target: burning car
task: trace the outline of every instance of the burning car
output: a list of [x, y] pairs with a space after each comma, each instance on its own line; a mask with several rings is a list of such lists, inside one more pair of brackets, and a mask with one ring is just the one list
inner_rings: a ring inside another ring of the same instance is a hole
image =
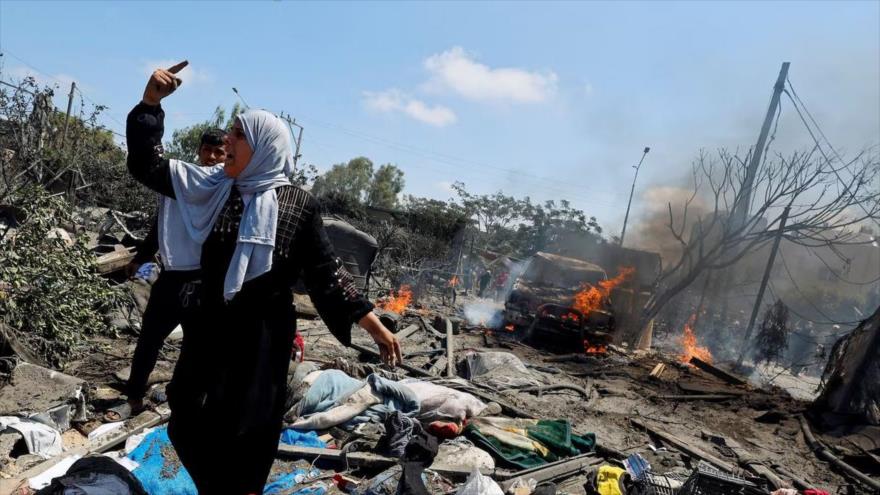
[[560, 343], [576, 342], [583, 345], [586, 353], [603, 353], [615, 328], [615, 319], [611, 311], [610, 296], [612, 290], [630, 277], [634, 270], [630, 268], [623, 268], [615, 278], [610, 279], [601, 267], [584, 261], [548, 253], [539, 252], [529, 260], [525, 269], [515, 281], [505, 304], [504, 314], [505, 328], [523, 339], [534, 339], [541, 335], [551, 335]]

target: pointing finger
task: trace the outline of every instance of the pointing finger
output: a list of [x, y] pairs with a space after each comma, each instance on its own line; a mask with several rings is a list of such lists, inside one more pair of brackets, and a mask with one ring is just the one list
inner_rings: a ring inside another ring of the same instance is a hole
[[181, 62], [172, 66], [172, 67], [168, 68], [167, 71], [173, 74], [175, 74], [179, 72], [189, 64], [190, 63], [186, 60], [185, 60]]

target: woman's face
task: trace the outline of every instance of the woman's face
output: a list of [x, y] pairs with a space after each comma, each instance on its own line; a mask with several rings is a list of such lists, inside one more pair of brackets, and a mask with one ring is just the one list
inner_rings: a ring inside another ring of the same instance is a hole
[[224, 167], [224, 171], [228, 177], [235, 178], [239, 176], [249, 163], [253, 155], [253, 151], [247, 140], [240, 121], [236, 119], [231, 130], [226, 136], [226, 157]]

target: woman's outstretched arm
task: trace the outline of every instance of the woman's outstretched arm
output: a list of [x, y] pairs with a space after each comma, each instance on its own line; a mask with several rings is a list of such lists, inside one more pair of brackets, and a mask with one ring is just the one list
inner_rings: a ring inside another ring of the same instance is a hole
[[162, 158], [162, 147], [161, 143], [164, 132], [164, 113], [160, 104], [161, 100], [175, 91], [182, 81], [174, 75], [189, 64], [185, 61], [167, 69], [158, 69], [154, 71], [146, 85], [141, 102], [128, 115], [126, 125], [126, 137], [128, 148], [127, 166], [133, 177], [141, 183], [153, 190], [169, 197], [174, 197], [170, 176], [168, 160]]

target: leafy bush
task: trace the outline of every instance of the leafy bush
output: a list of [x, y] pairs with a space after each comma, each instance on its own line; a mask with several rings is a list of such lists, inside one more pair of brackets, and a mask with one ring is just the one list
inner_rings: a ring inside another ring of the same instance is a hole
[[94, 269], [94, 256], [80, 239], [70, 244], [53, 231], [57, 226], [71, 224], [71, 207], [63, 200], [49, 195], [37, 186], [22, 191], [14, 203], [25, 212], [25, 217], [18, 228], [0, 233], [0, 320], [12, 329], [29, 348], [52, 365], [58, 366], [73, 354], [90, 335], [113, 334], [104, 315], [124, 300], [124, 293], [111, 287]]

